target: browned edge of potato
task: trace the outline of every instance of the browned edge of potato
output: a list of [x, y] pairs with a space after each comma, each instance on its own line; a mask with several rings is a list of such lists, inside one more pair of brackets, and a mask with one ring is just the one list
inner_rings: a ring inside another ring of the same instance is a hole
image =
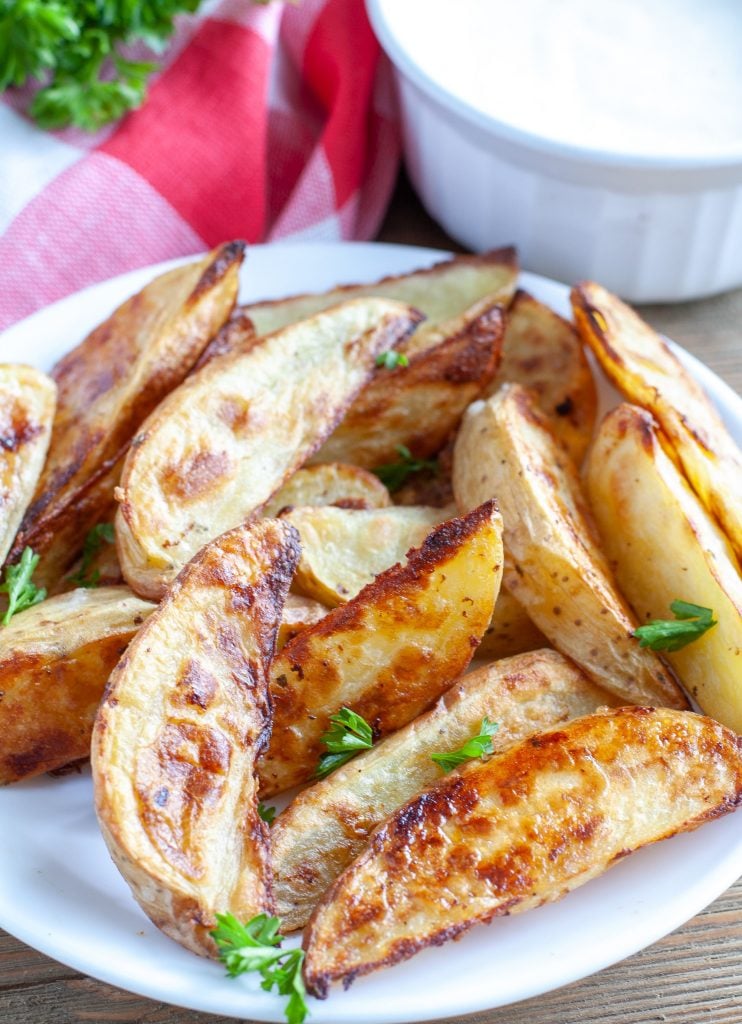
[[229, 531], [202, 549], [185, 568], [114, 671], [96, 719], [91, 749], [96, 812], [109, 852], [143, 910], [167, 935], [198, 954], [216, 955], [215, 945], [209, 934], [217, 912], [230, 912], [244, 920], [273, 907], [268, 833], [258, 811], [255, 759], [267, 742], [270, 729], [268, 674], [284, 601], [298, 557], [298, 538], [292, 527], [273, 519]]
[[615, 584], [607, 561], [598, 546], [595, 531], [574, 465], [552, 433], [533, 396], [518, 384], [504, 384], [496, 395], [471, 407], [463, 420], [456, 443], [453, 480], [458, 505], [463, 510], [495, 496], [503, 514], [505, 557], [504, 583], [555, 648], [574, 660], [595, 682], [628, 703], [648, 703], [687, 708], [687, 700], [656, 654], [641, 648], [633, 633], [638, 624]]
[[597, 433], [586, 467], [587, 493], [617, 580], [641, 622], [673, 618], [670, 606], [677, 598], [712, 610], [716, 625], [678, 651], [664, 654], [683, 684], [705, 713], [742, 734], [742, 579], [737, 570], [735, 556], [724, 534], [688, 485], [684, 476], [664, 450], [662, 436], [650, 413], [631, 405], [621, 405], [607, 415]]
[[521, 604], [504, 588], [500, 588], [492, 618], [476, 654], [477, 658], [485, 658], [493, 660], [509, 657], [549, 646], [547, 639], [530, 618]]
[[0, 629], [0, 784], [18, 781], [64, 766], [89, 755], [93, 723], [108, 677], [133, 637], [156, 606], [137, 598], [127, 587], [102, 587], [92, 590], [81, 589], [49, 599], [15, 615], [8, 626]]
[[142, 596], [159, 598], [183, 566], [205, 542], [254, 515], [324, 441], [373, 372], [376, 355], [394, 346], [418, 322], [420, 314], [408, 307], [385, 299], [367, 298], [347, 302], [269, 336], [250, 349], [213, 360], [167, 396], [144, 424], [127, 456], [117, 497], [121, 505], [116, 517], [117, 546], [122, 569], [129, 585]]
[[448, 777], [401, 808], [374, 834], [368, 847], [334, 883], [314, 913], [304, 936], [304, 977], [309, 992], [323, 999], [331, 983], [342, 980], [346, 986], [359, 976], [406, 959], [425, 948], [452, 939], [474, 925], [550, 903], [597, 876], [631, 852], [730, 812], [742, 802], [742, 743], [736, 735], [710, 719], [677, 710], [630, 707], [591, 714], [524, 741], [484, 763], [477, 762]]
[[286, 931], [304, 927], [325, 890], [365, 847], [372, 831], [397, 809], [443, 776], [442, 770], [432, 759], [430, 754], [455, 751], [479, 732], [484, 715], [499, 726], [492, 738], [493, 753], [499, 753], [523, 738], [616, 703], [616, 699], [591, 683], [575, 665], [554, 651], [538, 650], [488, 665], [466, 674], [443, 695], [434, 708], [312, 786], [302, 791], [276, 820], [271, 831], [276, 909]]
[[389, 507], [392, 503], [388, 490], [375, 474], [356, 466], [344, 463], [326, 463], [300, 468], [271, 498], [263, 509], [263, 516], [276, 516], [288, 508], [333, 505], [338, 507], [364, 509]]
[[328, 613], [330, 609], [320, 602], [308, 597], [290, 592], [286, 597], [283, 610], [277, 638], [277, 650], [280, 651], [287, 643], [306, 629], [320, 622]]
[[222, 356], [238, 351], [246, 351], [258, 342], [258, 336], [253, 323], [242, 307], [236, 306], [228, 319], [205, 348], [192, 369], [196, 372], [213, 359]]
[[585, 343], [589, 345], [609, 379], [626, 399], [649, 410], [658, 421], [674, 450], [691, 485], [707, 508], [718, 519], [742, 566], [742, 454], [708, 397], [661, 337], [628, 306], [601, 286], [592, 282], [582, 282], [572, 290], [571, 297], [576, 324]]
[[311, 778], [325, 749], [321, 737], [328, 727], [330, 716], [346, 705], [369, 721], [376, 739], [403, 726], [429, 707], [465, 669], [491, 618], [502, 572], [501, 520], [496, 504], [490, 500], [468, 514], [436, 526], [420, 547], [410, 552], [406, 563], [386, 570], [349, 602], [331, 611], [321, 622], [300, 634], [277, 655], [271, 670], [271, 693], [274, 710], [271, 744], [259, 763], [262, 796], [278, 793]]

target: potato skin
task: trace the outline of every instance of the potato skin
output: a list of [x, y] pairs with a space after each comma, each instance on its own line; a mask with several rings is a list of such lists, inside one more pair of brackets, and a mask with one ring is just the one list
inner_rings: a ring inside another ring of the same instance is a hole
[[344, 463], [325, 463], [300, 468], [280, 490], [273, 495], [263, 510], [264, 516], [276, 516], [286, 509], [304, 506], [322, 506], [333, 505], [341, 508], [356, 509], [385, 508], [392, 504], [388, 490], [374, 474], [357, 466]]
[[437, 945], [499, 915], [521, 912], [557, 899], [600, 874], [630, 852], [730, 812], [742, 802], [742, 740], [718, 723], [685, 711], [632, 707], [593, 714], [530, 738], [485, 763], [478, 762], [443, 780], [400, 809], [375, 833], [368, 848], [335, 882], [313, 915], [304, 936], [306, 986], [311, 993], [323, 999], [331, 983], [342, 980], [346, 986], [359, 976], [406, 959], [427, 946]]
[[523, 607], [506, 589], [502, 588], [498, 595], [492, 619], [483, 637], [477, 652], [477, 658], [484, 658], [494, 660], [510, 657], [530, 651], [535, 651], [548, 645], [546, 638], [532, 621]]
[[442, 770], [431, 758], [431, 753], [455, 750], [478, 732], [484, 715], [500, 726], [492, 738], [494, 753], [499, 753], [525, 737], [614, 703], [616, 699], [594, 686], [577, 667], [554, 651], [540, 649], [476, 669], [461, 678], [443, 695], [434, 708], [299, 794], [273, 824], [271, 835], [277, 912], [285, 930], [303, 927], [326, 889], [367, 845], [371, 832], [402, 805], [442, 778]]
[[274, 708], [273, 729], [270, 747], [259, 763], [262, 796], [269, 796], [310, 779], [325, 748], [320, 738], [329, 726], [329, 717], [345, 705], [364, 717], [371, 725], [377, 738], [402, 727], [431, 705], [465, 669], [491, 617], [502, 569], [501, 520], [495, 503], [490, 500], [464, 517], [447, 521], [432, 531], [421, 547], [410, 552], [406, 564], [394, 566], [379, 576], [352, 600], [329, 613], [321, 622], [298, 635], [275, 658], [271, 671], [271, 694]]
[[213, 956], [217, 952], [209, 934], [216, 912], [232, 912], [242, 920], [273, 907], [267, 829], [258, 814], [254, 759], [267, 742], [270, 725], [267, 667], [273, 654], [282, 607], [298, 557], [298, 536], [289, 524], [266, 520], [228, 532], [201, 550], [185, 568], [114, 671], [96, 719], [92, 745], [92, 764], [97, 816], [110, 853], [144, 911], [165, 933], [196, 953]]
[[14, 616], [9, 625], [0, 630], [0, 784], [10, 783], [56, 769], [89, 755], [93, 723], [108, 677], [132, 639], [155, 606], [136, 597], [127, 587], [103, 587], [93, 590], [80, 590], [47, 600]]

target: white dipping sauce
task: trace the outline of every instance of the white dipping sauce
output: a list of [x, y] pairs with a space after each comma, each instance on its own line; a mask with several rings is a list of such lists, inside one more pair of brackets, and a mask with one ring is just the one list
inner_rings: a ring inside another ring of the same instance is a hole
[[446, 89], [481, 112], [520, 129], [571, 145], [645, 155], [681, 156], [721, 152], [742, 142], [742, 0], [384, 0], [383, 7], [389, 26], [414, 63]]

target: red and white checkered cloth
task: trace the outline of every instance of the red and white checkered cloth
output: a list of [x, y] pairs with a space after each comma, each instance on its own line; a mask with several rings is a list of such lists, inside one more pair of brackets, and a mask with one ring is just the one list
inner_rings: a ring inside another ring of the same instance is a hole
[[366, 17], [363, 0], [302, 0], [297, 4], [256, 5], [249, 0], [207, 0], [198, 16], [183, 17], [143, 108], [94, 136], [73, 130], [45, 133], [20, 113], [29, 96], [6, 94], [0, 105], [0, 330], [43, 306], [85, 286], [150, 263], [203, 250], [231, 237], [254, 241], [370, 238], [377, 230], [393, 187], [400, 155], [392, 79]]

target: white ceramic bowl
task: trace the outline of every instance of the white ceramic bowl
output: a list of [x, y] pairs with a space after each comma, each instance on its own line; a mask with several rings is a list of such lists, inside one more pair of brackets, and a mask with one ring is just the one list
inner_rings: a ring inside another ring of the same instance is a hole
[[[426, 58], [435, 36], [439, 50], [441, 35], [430, 31], [431, 19], [467, 17], [459, 1], [443, 5], [421, 0], [366, 0], [375, 33], [395, 67], [401, 103], [405, 159], [411, 179], [427, 210], [454, 238], [476, 251], [511, 242], [517, 246], [525, 268], [563, 281], [593, 278], [630, 300], [640, 302], [691, 299], [713, 294], [742, 284], [742, 139], [688, 153], [634, 152], [588, 147], [525, 130], [513, 122], [495, 118], [442, 83]], [[493, 14], [492, 61], [508, 41], [497, 33], [496, 0], [490, 0]], [[411, 30], [413, 8], [419, 9], [419, 31]], [[443, 76], [450, 82], [452, 73], [447, 65]], [[454, 68], [459, 57], [451, 53]]]

